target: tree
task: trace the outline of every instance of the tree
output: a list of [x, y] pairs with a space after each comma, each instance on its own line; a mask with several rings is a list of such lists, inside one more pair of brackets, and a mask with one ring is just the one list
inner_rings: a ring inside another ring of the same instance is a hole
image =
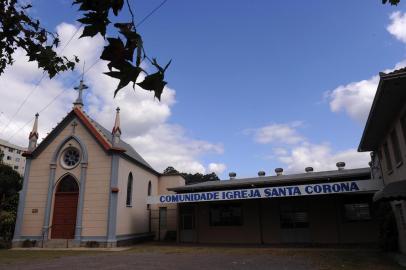
[[401, 0], [382, 0], [382, 3], [385, 4], [389, 2], [391, 5], [396, 5], [401, 2], [399, 1]]
[[193, 174], [189, 173], [182, 173], [178, 172], [175, 168], [170, 166], [165, 169], [163, 173], [165, 175], [181, 175], [185, 180], [185, 184], [187, 185], [200, 183], [210, 181], [218, 181], [220, 180], [217, 175], [217, 174], [213, 172], [209, 174], [205, 174], [197, 173]]
[[163, 172], [164, 175], [176, 175], [180, 173], [174, 168], [175, 167], [170, 166], [166, 168]]
[[[114, 96], [124, 87], [132, 81], [134, 89], [136, 84], [147, 91], [153, 91], [156, 98], [160, 100], [165, 84], [164, 75], [171, 61], [162, 68], [155, 58], [150, 59], [146, 53], [141, 35], [137, 33], [134, 16], [129, 1], [126, 0], [127, 7], [131, 15], [131, 22], [118, 22], [113, 25], [121, 36], [105, 38], [112, 14], [117, 17], [123, 8], [125, 0], [73, 0], [73, 4], [78, 6], [83, 17], [77, 20], [85, 26], [81, 37], [93, 37], [99, 34], [109, 41], [99, 58], [108, 61], [108, 70], [105, 74], [119, 80]], [[24, 49], [30, 61], [38, 62], [38, 67], [43, 69], [51, 78], [60, 72], [73, 70], [79, 59], [74, 55], [71, 60], [64, 56], [58, 56], [55, 50], [59, 45], [60, 41], [58, 35], [49, 31], [42, 27], [40, 21], [32, 18], [28, 14], [28, 10], [32, 8], [32, 4], [23, 4], [24, 0], [0, 0], [0, 75], [4, 72], [6, 67], [14, 62], [13, 55], [18, 48]], [[147, 59], [156, 69], [155, 73], [149, 74], [141, 68], [141, 62]], [[145, 73], [146, 77], [143, 81], [136, 83], [137, 79], [141, 73]]]
[[195, 184], [210, 181], [218, 181], [220, 180], [217, 175], [213, 172], [209, 174], [194, 173], [196, 174], [184, 173], [182, 173], [182, 175], [185, 179], [185, 181], [186, 185]]
[[22, 178], [18, 172], [14, 170], [11, 166], [1, 163], [0, 166], [0, 238], [0, 242], [7, 243], [11, 241], [13, 235], [15, 224], [17, 212], [18, 202], [18, 192], [22, 187]]

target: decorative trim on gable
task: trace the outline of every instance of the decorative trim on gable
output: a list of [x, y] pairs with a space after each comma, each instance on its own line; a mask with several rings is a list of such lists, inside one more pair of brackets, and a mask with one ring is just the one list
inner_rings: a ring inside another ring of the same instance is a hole
[[89, 132], [92, 135], [105, 151], [111, 150], [111, 145], [107, 141], [107, 139], [102, 136], [96, 129], [86, 116], [78, 109], [73, 109], [49, 134], [31, 153], [27, 151], [23, 153], [24, 156], [28, 156], [34, 158], [40, 154], [58, 135], [70, 122], [75, 116], [85, 127]]
[[111, 144], [98, 132], [94, 126], [89, 120], [83, 113], [80, 109], [76, 108], [74, 108], [73, 111], [74, 111], [76, 115], [88, 129], [92, 134], [99, 142], [103, 147], [106, 151], [112, 148]]
[[82, 157], [81, 159], [81, 163], [88, 163], [88, 156], [87, 149], [84, 143], [80, 138], [75, 135], [70, 135], [60, 142], [53, 154], [52, 156], [51, 163], [52, 164], [56, 164], [58, 156], [60, 152], [64, 146], [67, 142], [73, 139], [74, 140], [80, 145]]

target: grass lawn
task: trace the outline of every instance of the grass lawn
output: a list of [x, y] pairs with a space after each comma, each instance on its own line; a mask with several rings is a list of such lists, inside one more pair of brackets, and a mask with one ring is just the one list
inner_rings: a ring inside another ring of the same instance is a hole
[[35, 250], [0, 250], [0, 268], [10, 264], [28, 262], [33, 260], [37, 261], [42, 260], [56, 260], [63, 257], [70, 256], [113, 256], [117, 255], [122, 256], [136, 256], [140, 253], [156, 254], [157, 258], [163, 254], [180, 254], [193, 256], [201, 254], [221, 254], [238, 257], [245, 256], [274, 256], [287, 261], [292, 259], [307, 263], [311, 262], [318, 269], [332, 270], [335, 269], [348, 269], [352, 270], [371, 269], [377, 270], [390, 269], [405, 269], [398, 265], [391, 257], [386, 254], [374, 249], [320, 248], [291, 248], [269, 247], [217, 246], [171, 245], [156, 243], [148, 243], [135, 246], [129, 250], [117, 252], [96, 251], [57, 251]]
[[27, 262], [35, 260], [45, 260], [56, 259], [67, 256], [86, 256], [104, 254], [109, 252], [95, 251], [62, 251], [54, 250], [56, 251], [48, 250], [0, 250], [0, 265], [6, 264], [10, 264], [20, 262]]
[[318, 269], [352, 269], [356, 270], [365, 269], [381, 270], [386, 269], [405, 269], [396, 263], [392, 257], [378, 250], [372, 249], [334, 248], [290, 248], [268, 247], [251, 247], [229, 246], [199, 246], [177, 245], [163, 245], [159, 244], [151, 244], [139, 245], [125, 252], [129, 253], [134, 252], [165, 253], [163, 254], [189, 254], [214, 253], [244, 255], [266, 255], [284, 257], [294, 257], [308, 261], [313, 261], [318, 267]]

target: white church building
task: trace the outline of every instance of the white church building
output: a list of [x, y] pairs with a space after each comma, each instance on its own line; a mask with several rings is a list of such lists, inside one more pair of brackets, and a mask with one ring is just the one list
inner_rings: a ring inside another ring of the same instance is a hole
[[[82, 80], [78, 88], [78, 97], [72, 109], [66, 116], [46, 137], [38, 146], [38, 113], [36, 116], [32, 131], [29, 135], [29, 148], [24, 154], [26, 161], [23, 186], [20, 195], [17, 218], [13, 240], [13, 247], [24, 246], [28, 243], [32, 246], [53, 247], [57, 246], [66, 247], [93, 245], [104, 247], [113, 247], [121, 244], [152, 237], [160, 238], [168, 230], [176, 230], [176, 206], [147, 205], [146, 200], [147, 196], [170, 193], [167, 188], [184, 185], [184, 179], [179, 175], [164, 176], [155, 170], [128, 144], [121, 139], [120, 115], [117, 107], [114, 126], [111, 132], [99, 124], [86, 114], [83, 108], [82, 92], [86, 87]], [[155, 219], [154, 214], [160, 215]], [[173, 219], [175, 222], [166, 222]]]

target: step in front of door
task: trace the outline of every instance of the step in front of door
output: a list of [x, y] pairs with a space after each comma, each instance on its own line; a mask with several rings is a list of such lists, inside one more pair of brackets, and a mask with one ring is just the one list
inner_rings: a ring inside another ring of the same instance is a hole
[[71, 239], [51, 239], [49, 240], [45, 240], [43, 246], [45, 248], [69, 248], [80, 247], [80, 244], [75, 241]]

